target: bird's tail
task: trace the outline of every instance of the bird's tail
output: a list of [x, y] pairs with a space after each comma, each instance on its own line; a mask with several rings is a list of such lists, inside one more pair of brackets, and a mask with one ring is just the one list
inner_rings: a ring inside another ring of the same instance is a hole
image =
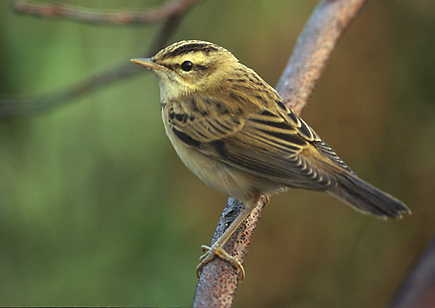
[[337, 179], [337, 185], [327, 190], [327, 192], [344, 201], [360, 212], [373, 215], [384, 220], [389, 217], [398, 218], [402, 218], [403, 213], [411, 214], [411, 212], [406, 205], [397, 199], [367, 183], [356, 176], [352, 174], [348, 174], [344, 175], [340, 175]]

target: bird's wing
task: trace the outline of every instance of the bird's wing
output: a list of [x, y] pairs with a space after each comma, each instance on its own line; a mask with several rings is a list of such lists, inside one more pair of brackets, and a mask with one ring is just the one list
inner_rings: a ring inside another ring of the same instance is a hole
[[[285, 107], [281, 102], [274, 108], [264, 109], [246, 114], [218, 113], [208, 108], [208, 114], [195, 117], [191, 115], [177, 117], [183, 121], [171, 121], [170, 127], [178, 138], [188, 145], [194, 147], [204, 154], [215, 158], [232, 166], [291, 187], [323, 190], [336, 184], [336, 180], [332, 174], [333, 170], [351, 171], [341, 160], [318, 136], [305, 122]], [[177, 119], [176, 115], [171, 119]]]

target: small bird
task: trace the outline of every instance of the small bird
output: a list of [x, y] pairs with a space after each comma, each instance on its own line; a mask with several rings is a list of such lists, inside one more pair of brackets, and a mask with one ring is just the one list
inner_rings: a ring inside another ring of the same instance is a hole
[[227, 50], [212, 43], [196, 40], [176, 42], [150, 58], [137, 58], [130, 61], [150, 69], [159, 79], [161, 110], [166, 133], [181, 160], [196, 175], [208, 185], [220, 192], [244, 202], [245, 208], [217, 241], [210, 247], [202, 245], [203, 252], [197, 270], [198, 278], [204, 265], [211, 261], [215, 255], [228, 262], [240, 271], [240, 281], [246, 274], [240, 261], [223, 250], [224, 244], [251, 212], [262, 197], [285, 191], [288, 187], [327, 192], [348, 204], [358, 211], [384, 219], [388, 217], [401, 218], [403, 213], [411, 213], [407, 206], [395, 198], [360, 179], [310, 127], [283, 104], [283, 100], [277, 92], [251, 69], [242, 64]]

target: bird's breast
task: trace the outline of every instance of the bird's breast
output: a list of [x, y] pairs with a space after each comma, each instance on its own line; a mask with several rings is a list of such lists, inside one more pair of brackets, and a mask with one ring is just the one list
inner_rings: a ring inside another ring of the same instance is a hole
[[162, 115], [166, 133], [170, 140], [176, 152], [182, 161], [188, 168], [193, 173], [209, 186], [226, 195], [245, 202], [250, 202], [254, 199], [259, 198], [260, 194], [265, 194], [270, 195], [284, 188], [280, 185], [267, 179], [259, 177], [237, 168], [229, 165], [217, 159], [202, 153], [199, 148], [189, 144], [184, 141], [175, 133], [168, 120], [168, 114], [163, 108]]

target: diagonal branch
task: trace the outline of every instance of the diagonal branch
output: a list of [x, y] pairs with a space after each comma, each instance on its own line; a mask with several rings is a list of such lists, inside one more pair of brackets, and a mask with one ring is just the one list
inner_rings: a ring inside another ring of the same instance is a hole
[[114, 25], [118, 26], [125, 25], [147, 25], [156, 23], [184, 12], [199, 0], [174, 0], [159, 7], [141, 12], [133, 11], [105, 11], [105, 12], [77, 7], [59, 3], [51, 5], [46, 4], [42, 5], [32, 4], [24, 2], [18, 2], [14, 4], [13, 8], [15, 12], [29, 15], [37, 17], [66, 19], [83, 23], [103, 25]]
[[433, 238], [426, 249], [420, 257], [397, 292], [389, 307], [394, 308], [405, 308], [410, 307], [427, 308], [434, 307], [435, 299], [435, 238]]
[[[316, 8], [299, 38], [294, 51], [278, 84], [277, 89], [287, 105], [298, 115], [302, 113], [327, 62], [339, 39], [367, 0], [323, 0]], [[238, 285], [239, 273], [232, 266], [218, 258], [216, 258], [204, 267], [195, 292], [194, 307], [231, 307]], [[224, 249], [230, 254], [236, 257], [243, 263], [252, 237], [265, 205], [263, 198], [253, 212], [228, 241]], [[243, 206], [239, 201], [229, 198], [214, 235], [211, 245], [224, 232], [230, 221], [237, 216]]]
[[[26, 97], [0, 98], [0, 118], [4, 117], [40, 113], [45, 112], [69, 103], [74, 99], [87, 95], [100, 88], [105, 87], [114, 82], [133, 76], [141, 71], [130, 64], [131, 63], [126, 61], [121, 64], [109, 70], [93, 76], [90, 76], [77, 84], [70, 86], [62, 90], [38, 96]], [[186, 11], [182, 10], [171, 16], [166, 20], [145, 53], [145, 56], [150, 57], [164, 47], [171, 34], [175, 31]]]

